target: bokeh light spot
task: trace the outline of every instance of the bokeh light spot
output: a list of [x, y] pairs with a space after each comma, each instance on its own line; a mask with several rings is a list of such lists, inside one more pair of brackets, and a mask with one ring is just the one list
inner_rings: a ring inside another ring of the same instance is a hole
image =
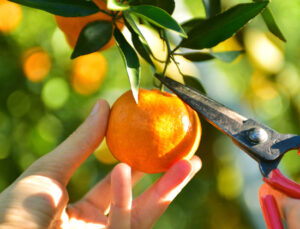
[[58, 119], [53, 115], [48, 114], [43, 117], [42, 118], [39, 122], [37, 128], [39, 135], [45, 140], [54, 143], [58, 142], [57, 141], [60, 137], [62, 133], [63, 127], [59, 119]]
[[280, 164], [284, 171], [288, 172], [289, 175], [294, 175], [298, 173], [299, 172], [300, 164], [300, 157], [298, 154], [298, 150], [292, 150], [290, 151], [284, 155]]
[[[67, 42], [66, 41], [65, 37], [62, 31], [58, 28], [57, 27], [55, 31], [53, 34], [51, 41], [51, 46], [54, 52], [54, 55], [57, 56], [65, 58], [66, 57], [71, 55], [71, 49]], [[68, 59], [69, 61], [69, 58]]]
[[21, 6], [15, 3], [5, 0], [0, 0], [0, 31], [6, 33], [10, 32], [17, 28], [17, 27], [20, 23], [22, 19], [22, 10]]
[[0, 131], [4, 131], [3, 132], [8, 130], [10, 127], [10, 120], [4, 113], [0, 111]]
[[72, 79], [72, 85], [75, 91], [80, 94], [84, 95], [88, 95], [93, 93], [98, 90], [106, 75], [107, 71], [107, 61], [105, 57], [100, 53], [96, 52], [90, 54], [78, 57], [74, 61], [74, 65]]
[[232, 167], [223, 167], [219, 172], [217, 179], [217, 185], [219, 193], [223, 196], [228, 199], [232, 199], [237, 197], [241, 194], [243, 186], [243, 177], [242, 177], [237, 169]]
[[274, 83], [267, 79], [265, 75], [262, 73], [258, 71], [255, 71], [252, 76], [251, 79], [251, 87], [254, 93], [259, 99], [264, 100], [269, 100], [273, 99], [277, 96], [279, 95]]
[[26, 169], [37, 159], [35, 155], [29, 152], [24, 152], [18, 156], [18, 164], [23, 171]]
[[4, 135], [0, 134], [0, 160], [3, 159], [4, 159], [9, 156], [10, 152], [10, 142], [8, 138]]
[[258, 100], [258, 99], [253, 101], [254, 109], [255, 113], [262, 119], [264, 120], [268, 120], [276, 117], [280, 115], [288, 105], [283, 103], [281, 96], [277, 96], [269, 100]]
[[25, 92], [21, 91], [15, 91], [8, 97], [7, 104], [8, 109], [13, 116], [17, 117], [21, 117], [27, 113], [29, 111], [30, 107], [30, 101], [29, 97]]
[[56, 109], [60, 108], [65, 104], [69, 97], [69, 88], [68, 84], [64, 79], [56, 77], [49, 80], [44, 86], [42, 92], [42, 98], [45, 104], [50, 108]]
[[276, 76], [276, 81], [278, 86], [279, 85], [285, 89], [288, 94], [292, 95], [296, 95], [300, 90], [300, 76], [298, 72], [298, 70], [295, 65], [290, 64], [286, 64], [286, 65], [282, 71]]
[[247, 30], [245, 38], [245, 44], [247, 52], [249, 55], [255, 66], [256, 66], [262, 70], [269, 73], [277, 73], [283, 66], [284, 60], [283, 53], [265, 34], [257, 30], [251, 29]]
[[25, 75], [27, 79], [33, 82], [39, 82], [43, 80], [48, 74], [50, 70], [51, 66], [51, 61], [49, 56], [47, 52], [40, 48], [34, 48], [29, 50], [28, 50], [26, 54], [25, 55], [25, 59], [23, 64], [23, 68]]

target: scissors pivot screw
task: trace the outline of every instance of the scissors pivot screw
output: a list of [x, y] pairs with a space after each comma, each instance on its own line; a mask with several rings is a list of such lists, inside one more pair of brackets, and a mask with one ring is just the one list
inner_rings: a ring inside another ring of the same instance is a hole
[[266, 141], [267, 141], [268, 137], [268, 135], [266, 131], [264, 129], [260, 128], [254, 128], [250, 130], [248, 134], [249, 139], [254, 143], [259, 144], [257, 143], [262, 143]]

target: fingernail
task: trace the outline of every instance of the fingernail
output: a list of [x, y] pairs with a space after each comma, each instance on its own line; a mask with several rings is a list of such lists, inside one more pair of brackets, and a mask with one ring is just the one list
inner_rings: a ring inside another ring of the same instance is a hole
[[97, 101], [92, 110], [90, 114], [90, 116], [91, 116], [97, 113], [99, 109], [99, 102]]

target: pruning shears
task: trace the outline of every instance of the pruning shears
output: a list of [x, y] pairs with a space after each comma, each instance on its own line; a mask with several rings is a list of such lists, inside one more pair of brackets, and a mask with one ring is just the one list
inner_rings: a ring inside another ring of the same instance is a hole
[[[300, 149], [300, 136], [291, 134], [281, 134], [267, 126], [260, 123], [252, 119], [247, 118], [206, 96], [192, 88], [181, 84], [169, 78], [156, 74], [156, 77], [167, 87], [172, 91], [181, 99], [211, 124], [231, 138], [234, 143], [241, 149], [258, 162], [261, 173], [263, 177], [263, 181], [275, 189], [293, 198], [300, 199], [300, 185], [289, 179], [284, 176], [277, 167], [285, 153], [293, 149]], [[284, 228], [274, 196], [270, 194], [260, 195], [260, 201], [263, 213], [266, 223], [268, 229], [282, 229]]]

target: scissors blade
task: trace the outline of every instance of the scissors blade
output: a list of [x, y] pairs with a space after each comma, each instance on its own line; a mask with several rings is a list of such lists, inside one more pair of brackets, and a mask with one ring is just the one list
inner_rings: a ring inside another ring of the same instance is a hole
[[[265, 176], [271, 168], [275, 168], [278, 165], [274, 161], [279, 161], [282, 154], [280, 147], [274, 147], [274, 143], [278, 140], [283, 140], [286, 136], [280, 134], [266, 126], [254, 120], [246, 118], [234, 111], [208, 97], [193, 89], [179, 83], [167, 77], [163, 77], [159, 75], [155, 76], [180, 98], [189, 105], [215, 127], [230, 137], [235, 144], [254, 159], [262, 166], [261, 170]], [[250, 137], [251, 131], [256, 129], [263, 130], [266, 134], [268, 136], [266, 141], [258, 143], [252, 141]], [[269, 161], [269, 163], [261, 163], [265, 161]]]
[[183, 85], [167, 77], [163, 77], [159, 75], [156, 75], [157, 78], [187, 104], [200, 114], [210, 123], [218, 129], [232, 138], [239, 132], [242, 127], [243, 122], [248, 119], [244, 117], [232, 110], [193, 89]]

